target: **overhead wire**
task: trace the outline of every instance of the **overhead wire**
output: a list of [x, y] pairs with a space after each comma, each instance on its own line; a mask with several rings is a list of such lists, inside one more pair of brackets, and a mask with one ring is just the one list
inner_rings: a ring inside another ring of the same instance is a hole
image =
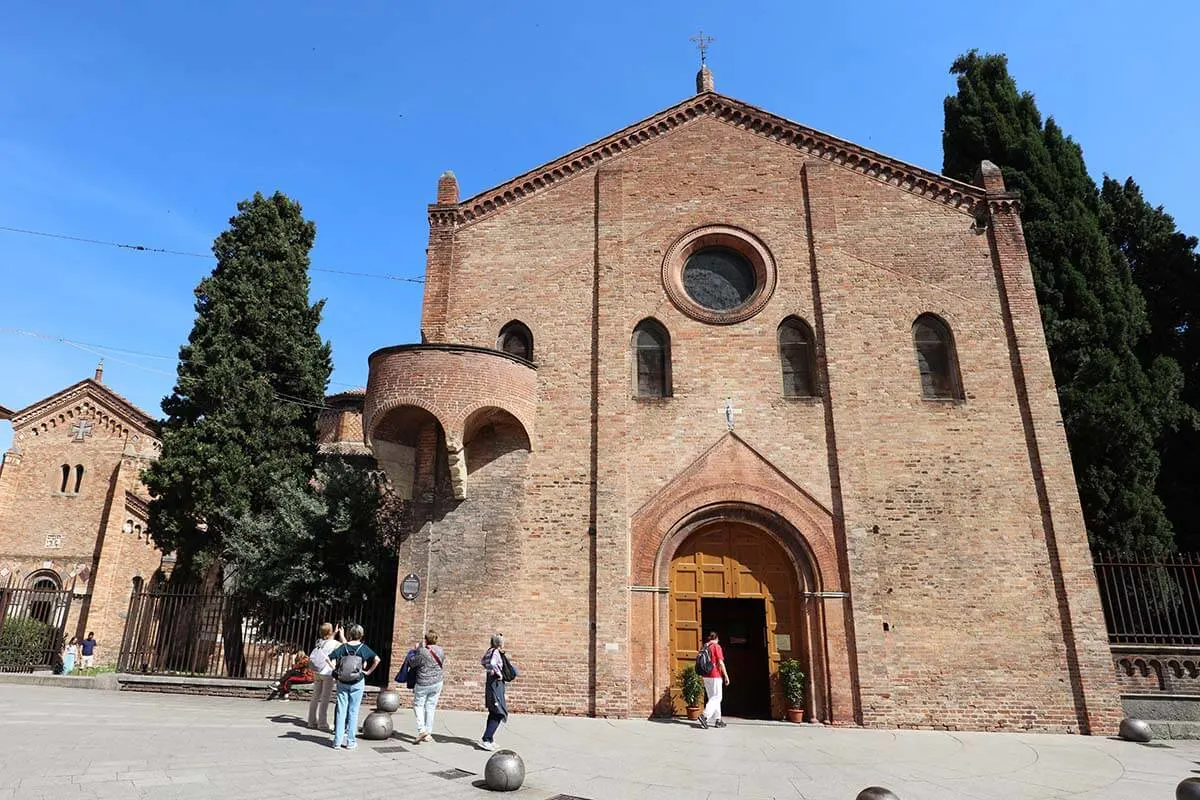
[[[11, 226], [0, 225], [0, 231], [36, 236], [111, 247], [135, 251], [207, 259], [215, 258], [210, 254], [118, 242], [36, 230]], [[349, 276], [370, 278], [417, 284], [424, 284], [424, 278], [396, 276], [388, 274], [372, 273], [313, 266], [308, 266], [309, 271], [329, 273]]]
[[[104, 360], [111, 361], [152, 373], [172, 378], [179, 383], [189, 379], [175, 373], [126, 360], [110, 355], [109, 351], [150, 358], [172, 360], [171, 357], [103, 345], [85, 343], [59, 336], [53, 336], [11, 327], [0, 326], [0, 335], [16, 335], [63, 344], [97, 356]], [[335, 410], [331, 406], [288, 395], [272, 389], [272, 393], [278, 401], [318, 410]], [[359, 385], [331, 380], [327, 383], [354, 388]]]

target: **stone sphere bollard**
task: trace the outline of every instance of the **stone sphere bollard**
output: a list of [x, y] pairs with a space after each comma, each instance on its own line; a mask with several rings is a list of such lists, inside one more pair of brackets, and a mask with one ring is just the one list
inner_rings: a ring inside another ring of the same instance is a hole
[[387, 690], [378, 693], [376, 708], [378, 711], [392, 713], [400, 709], [401, 699], [399, 692]]
[[1144, 743], [1150, 742], [1153, 738], [1153, 734], [1148, 723], [1142, 720], [1133, 718], [1126, 718], [1121, 721], [1118, 734], [1120, 738], [1130, 741]]
[[898, 796], [890, 790], [882, 787], [871, 786], [863, 790], [856, 796], [856, 800], [899, 800]]
[[1185, 779], [1178, 784], [1175, 795], [1176, 800], [1200, 800], [1200, 777], [1191, 777]]
[[393, 722], [390, 713], [379, 711], [375, 711], [368, 715], [363, 722], [362, 731], [362, 738], [370, 740], [384, 740], [390, 738], [393, 732]]
[[504, 749], [496, 752], [489, 758], [485, 766], [484, 777], [486, 785], [492, 790], [505, 791], [511, 791], [521, 788], [525, 775], [525, 769], [523, 761], [518, 754], [511, 750]]

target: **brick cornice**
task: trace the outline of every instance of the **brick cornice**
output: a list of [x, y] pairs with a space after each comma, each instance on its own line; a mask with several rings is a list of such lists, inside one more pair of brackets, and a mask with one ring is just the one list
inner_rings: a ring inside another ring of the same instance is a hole
[[127, 490], [125, 494], [125, 506], [127, 510], [138, 514], [144, 522], [149, 519], [148, 501]]
[[102, 384], [89, 378], [79, 382], [11, 414], [11, 419], [14, 430], [35, 421], [44, 415], [57, 411], [60, 407], [72, 404], [88, 395], [107, 406], [132, 427], [152, 439], [158, 440], [157, 434], [154, 428], [154, 420], [130, 402]]
[[978, 203], [985, 199], [985, 190], [887, 156], [771, 113], [747, 103], [713, 92], [704, 92], [501, 184], [466, 199], [455, 205], [437, 204], [428, 206], [431, 227], [449, 227], [471, 223], [599, 165], [617, 155], [668, 134], [678, 128], [700, 119], [714, 119], [930, 200], [970, 214]]

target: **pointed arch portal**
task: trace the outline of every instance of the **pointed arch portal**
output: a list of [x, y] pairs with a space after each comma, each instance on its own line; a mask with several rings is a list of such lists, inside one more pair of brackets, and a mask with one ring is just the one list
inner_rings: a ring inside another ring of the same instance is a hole
[[730, 432], [636, 512], [633, 520], [631, 678], [649, 689], [634, 702], [660, 716], [682, 711], [678, 690], [678, 671], [694, 659], [703, 634], [715, 629], [721, 637], [736, 690], [728, 693], [725, 705], [731, 716], [782, 718], [786, 709], [778, 674], [779, 661], [795, 657], [806, 672], [804, 705], [809, 719], [833, 724], [858, 722], [857, 678], [848, 593], [844, 591], [842, 550], [835, 542], [833, 515], [738, 437]]

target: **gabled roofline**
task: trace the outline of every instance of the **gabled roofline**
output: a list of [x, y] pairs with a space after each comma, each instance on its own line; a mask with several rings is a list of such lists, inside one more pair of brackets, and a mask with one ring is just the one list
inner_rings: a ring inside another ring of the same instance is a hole
[[4, 406], [0, 405], [0, 420], [9, 420], [13, 416], [13, 412]]
[[59, 401], [67, 399], [71, 394], [83, 389], [89, 389], [101, 396], [117, 410], [126, 416], [129, 421], [153, 438], [159, 438], [155, 428], [155, 420], [132, 403], [103, 384], [88, 378], [33, 403], [17, 411], [11, 413], [11, 420], [14, 428], [25, 423], [31, 418], [48, 410]]
[[677, 128], [701, 118], [713, 118], [916, 195], [969, 214], [986, 196], [983, 188], [955, 180], [773, 114], [750, 104], [715, 92], [704, 92], [505, 182], [455, 204], [429, 205], [430, 224], [437, 225], [471, 223], [585, 171], [619, 154], [653, 140]]

